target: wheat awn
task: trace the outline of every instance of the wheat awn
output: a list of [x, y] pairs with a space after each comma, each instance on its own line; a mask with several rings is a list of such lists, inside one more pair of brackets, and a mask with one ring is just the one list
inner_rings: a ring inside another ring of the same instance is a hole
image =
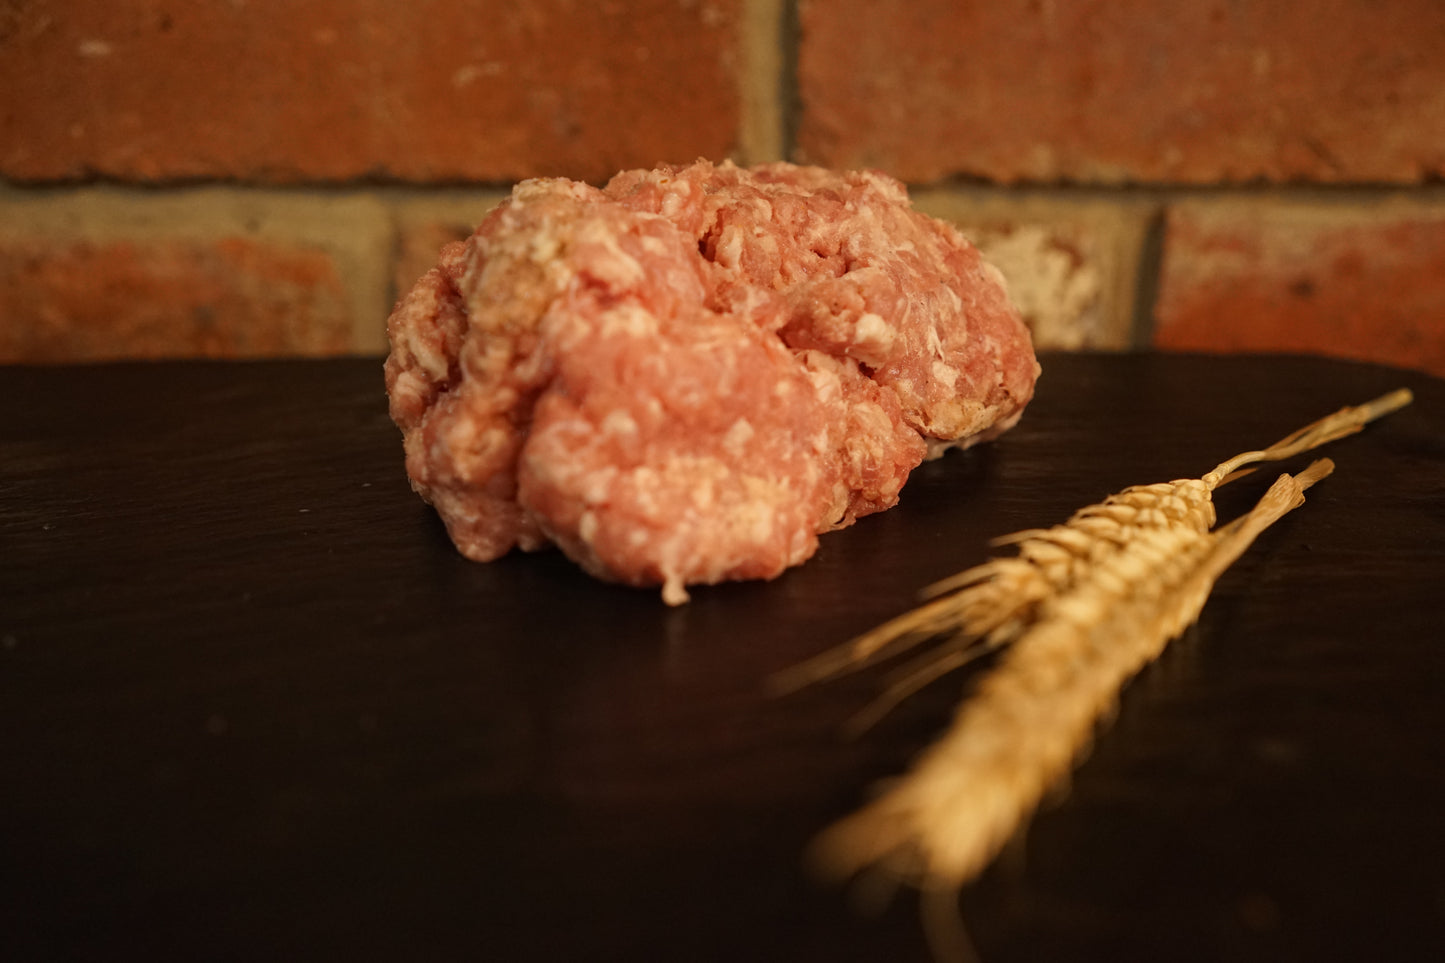
[[943, 636], [942, 646], [906, 667], [862, 721], [870, 721], [917, 687], [983, 652], [1005, 649], [941, 738], [883, 795], [822, 833], [812, 849], [815, 862], [826, 874], [844, 878], [868, 867], [928, 891], [955, 889], [984, 869], [1052, 786], [1062, 781], [1124, 684], [1197, 618], [1216, 580], [1270, 524], [1304, 502], [1303, 492], [1334, 469], [1324, 458], [1297, 475], [1282, 474], [1249, 513], [1216, 529], [1212, 491], [1259, 463], [1284, 459], [1359, 430], [1367, 423], [1411, 402], [1410, 392], [1401, 390], [1322, 419], [1261, 450], [1238, 454], [1199, 478], [1130, 488], [1077, 512], [1064, 525], [1012, 535], [997, 543], [1018, 545], [1017, 557], [997, 558], [930, 587], [921, 606], [781, 676], [776, 683], [785, 690], [878, 662], [931, 638]]

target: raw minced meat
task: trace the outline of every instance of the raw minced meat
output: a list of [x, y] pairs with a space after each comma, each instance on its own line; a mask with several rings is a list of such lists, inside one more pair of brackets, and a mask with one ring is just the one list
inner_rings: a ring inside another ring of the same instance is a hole
[[415, 489], [437, 509], [459, 551], [477, 561], [552, 543], [597, 576], [634, 585], [660, 585], [669, 604], [686, 600], [686, 584], [775, 576], [815, 552], [818, 534], [895, 504], [909, 473], [930, 453], [992, 437], [1017, 422], [1039, 374], [1027, 330], [1007, 298], [1002, 279], [954, 229], [912, 210], [901, 184], [875, 172], [840, 173], [779, 163], [750, 169], [701, 161], [686, 167], [622, 172], [602, 189], [558, 178], [523, 181], [465, 243], [453, 244], [396, 307], [387, 325], [392, 348], [385, 367], [392, 416], [404, 434], [407, 470]]

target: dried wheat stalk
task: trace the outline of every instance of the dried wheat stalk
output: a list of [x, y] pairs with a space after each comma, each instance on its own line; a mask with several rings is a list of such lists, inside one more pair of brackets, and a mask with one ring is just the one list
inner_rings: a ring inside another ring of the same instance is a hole
[[1303, 491], [1333, 469], [1322, 459], [1297, 476], [1282, 475], [1248, 515], [1216, 529], [1212, 491], [1255, 463], [1280, 460], [1349, 434], [1412, 400], [1403, 390], [1327, 417], [1260, 451], [1239, 454], [1200, 478], [1131, 488], [1078, 512], [1064, 525], [1024, 532], [1000, 541], [1018, 546], [1018, 557], [995, 559], [930, 588], [930, 602], [781, 677], [780, 686], [790, 688], [885, 659], [926, 639], [944, 636], [943, 645], [906, 668], [865, 721], [928, 681], [982, 652], [1008, 647], [942, 738], [885, 794], [822, 834], [814, 850], [819, 868], [843, 878], [869, 866], [924, 889], [955, 888], [980, 872], [1049, 790], [1063, 779], [1123, 685], [1197, 617], [1215, 581], [1267, 526], [1303, 502]]

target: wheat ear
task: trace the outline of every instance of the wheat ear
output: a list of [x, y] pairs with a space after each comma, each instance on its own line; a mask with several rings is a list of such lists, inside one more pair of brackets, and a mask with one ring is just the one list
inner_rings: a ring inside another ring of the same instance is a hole
[[936, 678], [1010, 642], [1035, 620], [1039, 604], [1076, 585], [1083, 575], [1132, 544], [1139, 537], [1153, 530], [1207, 532], [1216, 520], [1212, 494], [1216, 488], [1247, 473], [1250, 465], [1289, 458], [1360, 430], [1370, 422], [1412, 402], [1409, 389], [1400, 389], [1358, 406], [1347, 407], [1294, 432], [1265, 449], [1243, 453], [1225, 461], [1200, 478], [1131, 487], [1076, 512], [1065, 524], [1020, 532], [994, 541], [995, 546], [1017, 545], [1017, 556], [996, 558], [923, 589], [923, 604], [837, 647], [773, 677], [774, 690], [784, 692], [890, 659], [929, 639], [943, 639], [922, 657], [895, 670], [882, 695], [853, 721], [854, 729], [865, 728], [912, 692]]
[[1212, 491], [1257, 463], [1284, 459], [1359, 430], [1369, 422], [1411, 402], [1411, 394], [1402, 389], [1360, 406], [1345, 408], [1292, 434], [1264, 450], [1241, 453], [1197, 479], [1130, 488], [1077, 512], [1065, 525], [1020, 533], [999, 541], [1018, 545], [1018, 557], [995, 559], [934, 586], [924, 605], [776, 679], [779, 688], [792, 688], [882, 659], [929, 637], [945, 636], [944, 647], [908, 668], [874, 709], [888, 707], [913, 689], [978, 653], [1010, 646], [942, 738], [883, 796], [822, 834], [813, 850], [820, 869], [840, 877], [871, 866], [924, 888], [957, 887], [981, 870], [1054, 784], [1062, 779], [1124, 683], [1196, 619], [1216, 580], [1268, 525], [1303, 502], [1303, 491], [1334, 468], [1322, 459], [1297, 476], [1282, 475], [1248, 515], [1216, 529]]
[[922, 888], [958, 887], [984, 868], [1051, 787], [1065, 777], [1099, 720], [1112, 706], [1122, 685], [1163, 650], [1168, 641], [1196, 619], [1215, 581], [1265, 528], [1303, 502], [1303, 491], [1334, 468], [1324, 458], [1297, 476], [1282, 475], [1248, 515], [1213, 531], [1196, 531], [1180, 526], [1138, 529], [1126, 548], [1094, 564], [1070, 589], [1043, 600], [1030, 626], [1019, 635], [959, 711], [949, 729], [890, 790], [819, 836], [812, 854], [827, 875], [845, 877], [870, 866]]

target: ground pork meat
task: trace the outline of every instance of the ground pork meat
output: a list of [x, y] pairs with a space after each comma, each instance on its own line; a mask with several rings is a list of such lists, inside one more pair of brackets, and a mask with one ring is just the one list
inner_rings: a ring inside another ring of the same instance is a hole
[[685, 585], [774, 576], [815, 552], [818, 535], [895, 504], [908, 474], [930, 453], [992, 437], [1017, 422], [1039, 373], [1028, 335], [997, 274], [955, 230], [912, 210], [902, 185], [876, 172], [839, 173], [779, 163], [748, 169], [700, 161], [687, 167], [622, 172], [602, 189], [562, 179], [524, 180], [465, 243], [453, 244], [396, 307], [387, 325], [392, 350], [384, 367], [392, 417], [403, 432], [408, 473], [416, 490], [434, 505], [461, 553], [479, 561], [552, 543], [598, 577], [636, 585], [660, 585], [669, 604], [686, 600]]

